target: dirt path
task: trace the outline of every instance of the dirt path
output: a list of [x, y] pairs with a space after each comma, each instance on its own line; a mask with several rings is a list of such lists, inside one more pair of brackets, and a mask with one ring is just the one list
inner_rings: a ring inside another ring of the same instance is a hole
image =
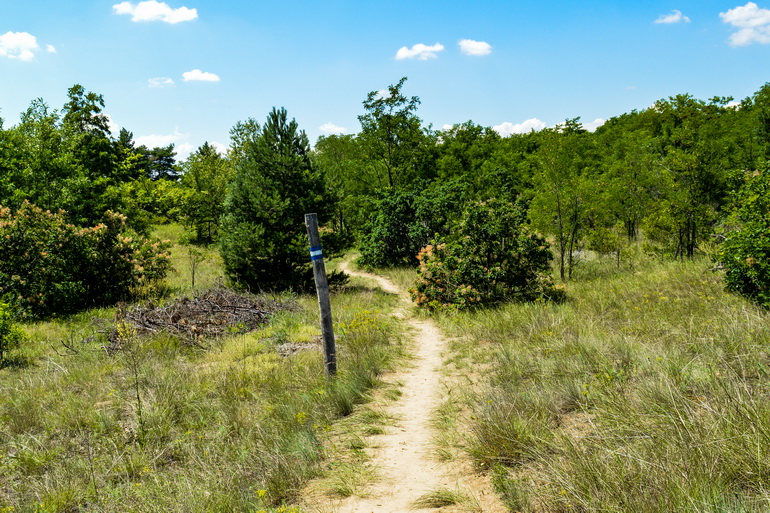
[[[506, 511], [492, 491], [487, 480], [470, 472], [470, 465], [465, 461], [453, 461], [447, 464], [440, 463], [436, 458], [432, 446], [434, 431], [430, 424], [431, 416], [442, 401], [442, 354], [447, 350], [447, 342], [433, 321], [411, 318], [407, 311], [410, 305], [407, 295], [387, 279], [372, 274], [357, 272], [344, 265], [343, 270], [349, 274], [375, 280], [383, 290], [399, 295], [403, 303], [396, 315], [404, 319], [412, 332], [414, 357], [411, 366], [388, 377], [388, 381], [401, 384], [401, 397], [386, 407], [386, 413], [396, 419], [396, 424], [387, 428], [384, 434], [367, 437], [368, 451], [378, 478], [360, 495], [341, 500], [328, 499], [328, 503], [311, 505], [313, 511], [335, 513], [395, 513], [419, 511], [480, 511], [493, 513]], [[417, 508], [413, 505], [417, 499], [437, 490], [449, 490], [463, 494], [470, 499], [466, 504], [445, 507]]]

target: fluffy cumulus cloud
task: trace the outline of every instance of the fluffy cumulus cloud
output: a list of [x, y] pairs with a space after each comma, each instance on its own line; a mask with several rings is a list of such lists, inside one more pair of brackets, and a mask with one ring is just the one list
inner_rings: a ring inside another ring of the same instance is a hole
[[532, 118], [518, 124], [514, 124], [509, 122], [505, 122], [499, 125], [494, 126], [493, 129], [504, 138], [513, 134], [519, 134], [528, 133], [532, 131], [538, 131], [546, 128], [546, 123], [537, 118]]
[[483, 56], [491, 54], [492, 50], [492, 46], [488, 43], [483, 41], [477, 41], [469, 39], [461, 39], [458, 44], [461, 52], [466, 55], [475, 56]]
[[442, 51], [445, 49], [443, 45], [439, 43], [429, 46], [421, 43], [413, 45], [411, 48], [405, 46], [400, 48], [397, 52], [395, 58], [397, 60], [411, 59], [426, 60], [434, 58], [437, 58], [437, 53]]
[[583, 128], [591, 132], [593, 132], [598, 128], [603, 125], [606, 121], [605, 119], [600, 118], [596, 118], [593, 122], [585, 123], [583, 124]]
[[55, 46], [49, 44], [47, 45], [46, 46], [46, 51], [49, 53], [56, 54], [57, 52], [57, 50]]
[[35, 53], [39, 48], [38, 42], [36, 37], [26, 32], [12, 32], [10, 31], [0, 36], [0, 56], [25, 61], [32, 61], [35, 57]]
[[158, 2], [155, 0], [146, 0], [136, 4], [126, 1], [113, 5], [113, 10], [116, 14], [123, 15], [130, 15], [133, 22], [138, 22], [161, 21], [172, 24], [193, 20], [198, 18], [197, 9], [193, 8], [181, 7], [175, 9], [163, 2]]
[[682, 12], [678, 10], [674, 10], [670, 13], [661, 15], [656, 19], [654, 23], [661, 24], [689, 23], [691, 21], [690, 18], [682, 14]]
[[218, 82], [221, 80], [219, 76], [213, 73], [203, 71], [199, 69], [195, 69], [190, 71], [184, 72], [182, 76], [185, 82], [195, 81], [210, 82]]
[[347, 129], [343, 127], [335, 125], [330, 122], [328, 122], [319, 127], [320, 131], [326, 134], [340, 135], [346, 133]]
[[729, 43], [733, 46], [745, 46], [753, 43], [770, 44], [770, 10], [761, 8], [754, 2], [748, 2], [746, 5], [733, 8], [724, 13], [720, 13], [720, 17], [724, 23], [730, 24], [739, 30], [730, 36]]
[[174, 85], [173, 79], [166, 77], [156, 77], [148, 79], [148, 87], [153, 88], [158, 88], [169, 87]]

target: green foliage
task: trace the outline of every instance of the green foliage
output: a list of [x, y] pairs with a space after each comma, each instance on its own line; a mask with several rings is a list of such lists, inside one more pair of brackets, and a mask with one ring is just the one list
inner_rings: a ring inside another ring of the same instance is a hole
[[[109, 513], [132, 511], [206, 512], [210, 511], [300, 513], [292, 505], [306, 482], [322, 471], [328, 450], [324, 443], [334, 422], [371, 398], [370, 388], [382, 385], [378, 376], [403, 358], [399, 328], [389, 315], [397, 302], [393, 296], [361, 288], [333, 296], [335, 319], [346, 336], [337, 340], [343, 360], [335, 380], [325, 379], [322, 360], [313, 343], [318, 324], [317, 300], [310, 296], [299, 297], [289, 310], [278, 312], [262, 330], [212, 341], [213, 351], [193, 349], [166, 333], [146, 336], [125, 332], [130, 346], [110, 355], [104, 351], [105, 339], [99, 333], [82, 340], [94, 327], [90, 320], [96, 316], [108, 326], [113, 315], [107, 311], [92, 311], [65, 319], [29, 324], [30, 342], [22, 348], [40, 347], [40, 363], [9, 371], [0, 370], [0, 456], [0, 511], [71, 511]], [[52, 351], [52, 341], [69, 339], [77, 354]]]
[[13, 315], [10, 307], [8, 304], [0, 302], [0, 367], [9, 351], [19, 346], [24, 340], [26, 336], [22, 329], [13, 322]]
[[407, 77], [403, 77], [397, 84], [388, 86], [387, 90], [370, 92], [363, 104], [366, 113], [358, 117], [361, 127], [359, 137], [368, 158], [375, 167], [379, 185], [393, 189], [403, 189], [412, 185], [418, 176], [418, 164], [425, 137], [420, 120], [415, 113], [420, 102], [417, 96], [407, 97], [401, 91]]
[[530, 301], [543, 298], [561, 299], [563, 292], [553, 287], [550, 271], [551, 251], [543, 236], [532, 232], [525, 224], [525, 213], [521, 207], [491, 200], [485, 203], [472, 204], [463, 214], [463, 220], [455, 237], [447, 240], [439, 239], [424, 248], [418, 257], [420, 261], [417, 283], [410, 292], [417, 305], [429, 309], [451, 308], [464, 309], [480, 305], [488, 305], [511, 299], [519, 301]]
[[323, 174], [329, 186], [338, 196], [339, 200], [333, 222], [335, 230], [352, 235], [360, 231], [365, 224], [371, 199], [375, 197], [375, 192], [378, 181], [374, 165], [366, 156], [362, 142], [352, 135], [319, 136], [312, 153], [314, 163]]
[[560, 275], [562, 281], [571, 276], [574, 266], [574, 254], [580, 243], [596, 191], [594, 186], [598, 165], [594, 152], [595, 148], [589, 134], [583, 129], [578, 119], [572, 119], [552, 130], [546, 130], [536, 136], [541, 143], [533, 158], [537, 171], [534, 179], [535, 188], [531, 205], [531, 216], [534, 224], [539, 230], [555, 235]]
[[91, 306], [112, 303], [129, 298], [134, 290], [154, 284], [163, 279], [169, 268], [169, 257], [166, 243], [151, 242], [126, 228], [126, 217], [107, 211], [104, 222], [90, 228], [80, 228], [67, 222], [65, 212], [52, 213], [26, 202], [15, 214], [8, 208], [0, 208], [0, 297], [24, 315], [43, 316], [73, 312]]
[[223, 210], [227, 186], [232, 177], [232, 167], [229, 161], [218, 153], [217, 149], [205, 142], [198, 150], [191, 155], [182, 167], [183, 173], [180, 184], [183, 197], [180, 207], [182, 221], [191, 228], [192, 241], [199, 243], [212, 243], [218, 239], [219, 223]]
[[368, 222], [364, 227], [360, 248], [361, 254], [358, 263], [364, 266], [375, 267], [415, 266], [418, 252], [438, 233], [445, 232], [454, 216], [454, 211], [461, 205], [464, 188], [460, 185], [451, 182], [419, 192], [388, 191], [381, 193], [380, 197], [372, 206], [372, 213]]
[[767, 394], [768, 313], [724, 292], [719, 275], [704, 273], [709, 261], [697, 258], [683, 263], [648, 261], [630, 274], [614, 273], [605, 278], [571, 284], [568, 302], [558, 305], [509, 304], [493, 310], [481, 310], [437, 317], [455, 338], [454, 349], [469, 356], [456, 364], [471, 373], [466, 379], [487, 384], [482, 393], [471, 393], [466, 402], [471, 409], [470, 436], [465, 445], [480, 468], [496, 471], [496, 486], [513, 511], [598, 512], [766, 511], [770, 470], [770, 405]]
[[735, 195], [735, 209], [730, 222], [736, 228], [727, 232], [724, 241], [717, 257], [725, 270], [725, 283], [728, 290], [744, 296], [766, 308], [770, 308], [770, 173], [757, 171], [745, 176], [745, 182]]
[[[323, 176], [315, 169], [310, 158], [308, 139], [295, 120], [289, 121], [286, 110], [273, 108], [263, 127], [254, 126], [250, 132], [240, 136], [238, 147], [239, 157], [235, 164], [235, 175], [229, 187], [221, 223], [220, 246], [226, 274], [231, 282], [242, 288], [253, 290], [283, 290], [309, 287], [312, 282], [312, 269], [309, 257], [304, 215], [317, 212], [321, 226], [334, 214], [334, 197], [326, 190]], [[339, 247], [339, 242], [332, 231], [322, 230], [322, 241], [326, 258], [332, 256]]]

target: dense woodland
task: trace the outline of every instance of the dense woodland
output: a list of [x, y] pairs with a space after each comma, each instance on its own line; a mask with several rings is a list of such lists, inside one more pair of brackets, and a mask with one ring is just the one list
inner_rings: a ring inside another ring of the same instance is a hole
[[[357, 244], [364, 266], [417, 265], [421, 250], [456, 243], [461, 234], [476, 247], [484, 243], [473, 235], [485, 226], [469, 227], [469, 216], [505, 217], [502, 209], [516, 208], [513, 231], [490, 233], [483, 265], [489, 276], [454, 284], [474, 286], [473, 280], [494, 283], [507, 271], [493, 266], [506, 258], [493, 243], [519, 237], [522, 227], [534, 238], [543, 234], [553, 246], [560, 281], [568, 281], [586, 250], [614, 257], [621, 266], [628, 247], [640, 247], [663, 258], [688, 259], [704, 249], [716, 256], [716, 266], [725, 268], [728, 286], [766, 305], [770, 299], [766, 291], [769, 242], [767, 228], [767, 163], [770, 156], [770, 84], [763, 85], [753, 96], [738, 102], [721, 96], [702, 101], [685, 93], [660, 100], [647, 109], [618, 115], [593, 132], [585, 130], [577, 117], [542, 131], [504, 137], [469, 120], [442, 131], [425, 125], [418, 115], [419, 97], [404, 95], [405, 77], [385, 91], [369, 93], [363, 102], [359, 134], [321, 137], [312, 149], [307, 137], [283, 109], [274, 109], [263, 124], [250, 117], [231, 128], [231, 148], [225, 156], [206, 143], [183, 162], [176, 161], [173, 146], [154, 148], [135, 145], [132, 133], [123, 128], [117, 137], [109, 132], [103, 97], [76, 84], [68, 91], [68, 103], [56, 110], [41, 99], [34, 99], [15, 125], [0, 119], [0, 234], [6, 239], [0, 260], [0, 292], [5, 302], [33, 315], [47, 315], [128, 297], [164, 276], [163, 244], [146, 240], [151, 225], [173, 221], [185, 224], [191, 244], [219, 244], [230, 281], [251, 290], [301, 289], [309, 281], [302, 214], [317, 210], [322, 219], [328, 255]], [[120, 268], [123, 285], [108, 287], [91, 282]], [[92, 268], [112, 271], [95, 274], [83, 261], [102, 260]], [[436, 298], [439, 304], [458, 302], [458, 298]]]

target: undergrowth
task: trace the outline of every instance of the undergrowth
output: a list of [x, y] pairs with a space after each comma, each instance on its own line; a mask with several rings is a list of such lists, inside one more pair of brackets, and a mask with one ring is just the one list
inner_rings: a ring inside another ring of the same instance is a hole
[[[350, 287], [332, 295], [339, 364], [338, 378], [329, 381], [324, 376], [315, 296], [296, 297], [297, 308], [276, 314], [267, 326], [255, 332], [224, 338], [205, 350], [182, 343], [170, 334], [139, 336], [127, 325], [118, 326], [121, 351], [107, 353], [104, 334], [114, 323], [115, 309], [92, 310], [72, 317], [25, 325], [29, 340], [15, 355], [26, 364], [0, 368], [0, 512], [85, 512], [298, 511], [289, 506], [305, 481], [317, 474], [324, 456], [321, 443], [333, 420], [349, 414], [379, 382], [378, 377], [401, 352], [400, 334], [388, 314], [395, 304], [394, 297], [361, 287]], [[178, 276], [172, 290], [186, 293], [189, 276]], [[185, 246], [174, 245], [176, 265], [184, 261]], [[197, 283], [206, 284], [217, 272], [213, 265]]]
[[682, 263], [649, 263], [633, 272], [620, 272], [593, 262], [602, 278], [569, 283], [566, 304], [520, 304], [437, 318], [457, 338], [454, 343], [455, 364], [488, 370], [486, 390], [468, 400], [474, 409], [468, 449], [478, 467], [492, 472], [499, 490], [512, 511], [766, 511], [770, 506], [770, 332], [768, 313], [724, 292], [721, 276], [710, 271], [705, 260]]

